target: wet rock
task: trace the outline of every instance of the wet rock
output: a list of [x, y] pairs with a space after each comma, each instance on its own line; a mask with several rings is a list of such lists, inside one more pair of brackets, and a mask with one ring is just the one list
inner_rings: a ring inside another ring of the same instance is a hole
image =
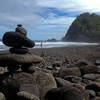
[[69, 87], [63, 87], [61, 88], [56, 88], [52, 89], [49, 91], [47, 93], [45, 97], [45, 100], [83, 100], [83, 97], [79, 90], [75, 89], [77, 88]]
[[0, 94], [0, 100], [6, 100], [5, 96], [1, 91]]
[[17, 93], [18, 99], [19, 100], [40, 100], [36, 95], [29, 93], [25, 91], [22, 91]]
[[68, 75], [68, 76], [72, 75], [73, 76], [81, 76], [81, 74], [80, 69], [76, 67], [77, 68], [61, 68], [59, 71], [59, 77], [64, 77]]
[[56, 77], [55, 79], [57, 83], [57, 87], [64, 87], [69, 86], [73, 86], [73, 84], [69, 81], [63, 79], [59, 77]]
[[35, 43], [33, 41], [22, 35], [18, 32], [6, 32], [4, 35], [2, 40], [5, 45], [8, 46], [18, 48], [20, 48], [24, 46], [25, 47], [29, 47], [30, 48], [35, 46]]
[[81, 77], [73, 76], [65, 76], [64, 79], [74, 83], [79, 83], [83, 80], [82, 79]]

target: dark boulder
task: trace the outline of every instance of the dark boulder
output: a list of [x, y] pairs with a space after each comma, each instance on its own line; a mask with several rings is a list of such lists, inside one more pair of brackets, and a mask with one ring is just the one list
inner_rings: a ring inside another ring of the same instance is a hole
[[52, 89], [49, 91], [47, 93], [45, 97], [45, 100], [83, 100], [83, 97], [80, 91], [77, 89], [73, 87], [71, 87], [67, 86], [69, 87], [56, 88]]
[[80, 68], [82, 75], [86, 74], [97, 73], [97, 67], [94, 65], [88, 65], [84, 66], [80, 66]]
[[30, 48], [35, 46], [35, 43], [33, 41], [22, 35], [18, 32], [6, 32], [4, 35], [2, 40], [5, 45], [12, 47], [19, 48], [24, 46], [25, 47], [29, 47]]
[[[0, 84], [0, 91], [1, 89], [3, 93], [7, 95], [8, 98], [12, 97], [16, 98], [14, 97], [18, 96], [17, 93], [20, 92], [24, 91], [28, 93], [29, 94], [36, 95], [34, 96], [40, 97], [41, 100], [44, 100], [44, 97], [47, 92], [48, 91], [53, 88], [54, 88], [58, 87], [56, 86], [56, 82], [54, 78], [51, 73], [49, 73], [43, 70], [38, 68], [34, 68], [34, 70], [35, 70], [33, 74], [22, 72], [18, 72], [20, 71], [13, 73], [13, 76], [7, 75], [9, 74], [5, 75], [5, 74], [1, 77], [0, 75], [0, 83], [3, 82], [4, 85], [2, 85]], [[8, 99], [10, 100], [14, 100], [16, 99]], [[25, 95], [22, 96], [26, 98]], [[20, 94], [19, 96], [21, 96]], [[23, 100], [22, 98], [21, 100]], [[26, 100], [28, 99], [24, 99]], [[29, 98], [28, 100], [30, 100]], [[9, 88], [6, 88], [7, 87]]]
[[90, 84], [86, 86], [86, 89], [90, 90], [94, 90], [95, 92], [99, 92], [100, 90], [100, 82], [91, 82]]
[[[19, 81], [13, 78], [8, 75], [8, 77], [5, 77], [0, 83], [0, 91], [5, 95], [8, 100], [12, 99], [10, 100], [12, 100], [16, 97], [16, 93], [19, 92], [20, 86], [19, 82], [17, 82]], [[5, 76], [5, 75], [4, 74], [4, 76]], [[1, 78], [1, 77], [0, 76], [0, 78]]]

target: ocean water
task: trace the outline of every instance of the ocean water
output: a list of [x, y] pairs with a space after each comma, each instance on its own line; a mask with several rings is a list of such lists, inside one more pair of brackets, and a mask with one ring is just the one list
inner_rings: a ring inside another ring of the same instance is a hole
[[[43, 43], [39, 42], [35, 42], [35, 47], [33, 48], [50, 48], [59, 47], [72, 46], [79, 46], [92, 45], [98, 45], [98, 43], [87, 43], [73, 42], [41, 42]], [[5, 46], [0, 40], [0, 50], [5, 50], [10, 48], [6, 46]]]

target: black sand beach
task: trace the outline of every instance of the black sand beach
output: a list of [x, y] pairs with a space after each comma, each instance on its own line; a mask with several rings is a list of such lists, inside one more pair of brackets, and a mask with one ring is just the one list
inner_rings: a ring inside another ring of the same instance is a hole
[[97, 46], [93, 45], [91, 46], [72, 46], [64, 47], [50, 48], [43, 48], [39, 49], [37, 48], [38, 49], [34, 48], [36, 49], [31, 49], [31, 53], [32, 52], [36, 54], [41, 55], [41, 54], [45, 56], [46, 57], [51, 56], [54, 57], [52, 56], [57, 57], [65, 57], [71, 60], [72, 59], [77, 59], [77, 58], [89, 60], [91, 61], [94, 57], [95, 58], [99, 59], [100, 57], [100, 45], [95, 45]]

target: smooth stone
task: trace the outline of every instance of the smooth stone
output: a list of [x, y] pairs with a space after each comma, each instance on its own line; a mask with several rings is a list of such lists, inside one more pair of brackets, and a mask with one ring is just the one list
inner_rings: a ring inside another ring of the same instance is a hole
[[98, 74], [86, 74], [82, 77], [85, 79], [93, 80], [93, 81], [99, 78], [100, 78], [100, 75]]
[[76, 66], [81, 67], [79, 66], [84, 66], [89, 65], [89, 62], [86, 60], [79, 60], [76, 64]]
[[25, 100], [40, 100], [36, 95], [29, 93], [25, 91], [22, 91], [17, 93], [18, 99]]
[[0, 94], [0, 100], [6, 100], [5, 96], [1, 91]]
[[96, 95], [95, 91], [91, 90], [86, 90], [88, 93], [90, 98], [94, 98]]
[[18, 32], [24, 36], [28, 35], [27, 34], [27, 33], [26, 29], [21, 26], [17, 26], [16, 30], [14, 31], [17, 32]]
[[9, 73], [4, 73], [4, 74], [0, 76], [0, 90], [3, 90], [0, 92], [2, 92], [7, 96], [5, 97], [10, 98], [7, 100], [16, 100], [13, 98], [15, 98], [17, 93], [23, 91], [27, 92], [31, 94], [33, 94], [40, 98], [42, 100], [44, 100], [44, 97], [47, 92], [48, 91], [53, 88], [57, 88], [57, 85], [55, 80], [52, 74], [45, 70], [37, 68], [34, 68], [35, 71], [32, 74], [19, 71], [15, 72], [12, 76], [11, 73], [7, 72]]
[[57, 88], [57, 85], [55, 80], [52, 74], [45, 70], [39, 68], [35, 68], [35, 72], [32, 74], [33, 78], [36, 82], [39, 87], [40, 95], [40, 99], [43, 100], [44, 100], [45, 94], [50, 90], [53, 88]]
[[20, 65], [25, 64], [38, 63], [39, 63], [44, 60], [42, 58], [31, 53], [23, 54], [15, 54], [7, 53], [3, 53], [2, 55], [1, 53], [0, 60], [0, 65], [3, 66], [14, 65], [18, 65], [22, 64]]
[[33, 41], [22, 35], [18, 32], [6, 32], [3, 37], [2, 40], [5, 45], [11, 47], [19, 48], [25, 46], [23, 47], [27, 47], [31, 48], [35, 46], [35, 43]]
[[25, 54], [29, 52], [29, 49], [25, 48], [11, 48], [8, 50], [12, 53], [19, 54]]
[[83, 100], [83, 97], [81, 92], [77, 89], [73, 87], [68, 86], [68, 87], [55, 88], [50, 90], [50, 92], [49, 90], [45, 96], [45, 100]]
[[17, 72], [13, 75], [14, 79], [17, 79], [19, 81], [20, 85], [20, 91], [24, 91], [28, 92], [32, 94], [35, 94], [38, 98], [39, 96], [41, 100], [44, 100], [44, 97], [47, 92], [48, 91], [53, 88], [56, 88], [57, 86], [56, 82], [52, 74], [44, 70], [38, 68], [34, 68], [34, 73], [30, 74], [30, 73], [21, 72], [17, 73]]
[[80, 68], [82, 75], [87, 74], [88, 74], [95, 73], [93, 74], [97, 73], [97, 67], [94, 65], [87, 65], [85, 66], [81, 66]]
[[61, 68], [59, 71], [59, 77], [63, 77], [72, 75], [73, 76], [81, 76], [81, 73], [79, 68], [77, 67], [73, 67], [75, 68]]
[[34, 71], [34, 67], [36, 67], [31, 64], [23, 64], [21, 67], [21, 68], [24, 72], [33, 73]]
[[57, 87], [62, 87], [69, 86], [73, 86], [73, 84], [69, 81], [63, 79], [59, 77], [57, 77], [55, 78], [57, 85]]
[[82, 82], [82, 78], [81, 77], [73, 76], [65, 76], [64, 79], [67, 80], [71, 82], [78, 83]]

